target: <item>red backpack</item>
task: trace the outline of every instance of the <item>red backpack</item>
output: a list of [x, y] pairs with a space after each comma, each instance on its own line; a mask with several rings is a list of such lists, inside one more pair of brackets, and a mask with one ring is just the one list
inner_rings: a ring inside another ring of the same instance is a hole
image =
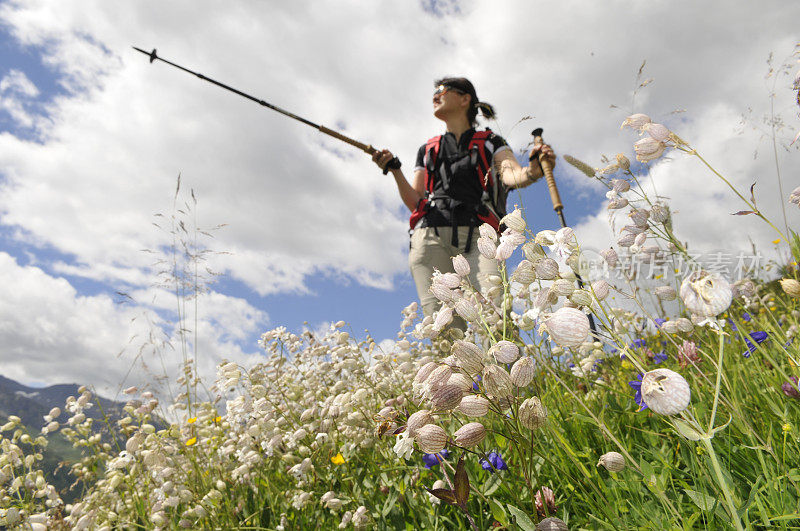
[[[506, 205], [507, 189], [503, 183], [497, 180], [492, 172], [489, 158], [491, 154], [487, 153], [486, 140], [492, 135], [492, 131], [488, 128], [484, 131], [478, 131], [474, 133], [468, 146], [468, 152], [477, 152], [476, 169], [476, 176], [484, 191], [480, 205], [474, 205], [476, 216], [480, 221], [490, 224], [495, 230], [499, 231], [499, 221], [506, 213]], [[429, 208], [429, 204], [434, 192], [434, 184], [436, 164], [442, 139], [442, 134], [427, 140], [425, 148], [426, 185], [426, 196], [420, 201], [410, 217], [410, 228], [414, 229], [417, 224], [425, 215]], [[485, 209], [480, 207], [485, 205]]]

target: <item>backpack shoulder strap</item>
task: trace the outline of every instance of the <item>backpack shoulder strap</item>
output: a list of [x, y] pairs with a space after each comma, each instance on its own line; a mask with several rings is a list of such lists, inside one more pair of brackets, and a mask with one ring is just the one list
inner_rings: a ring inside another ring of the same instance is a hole
[[434, 177], [438, 155], [441, 143], [442, 135], [438, 135], [431, 138], [426, 142], [425, 149], [425, 156], [424, 161], [426, 172], [426, 188], [429, 193], [433, 193], [433, 187]]

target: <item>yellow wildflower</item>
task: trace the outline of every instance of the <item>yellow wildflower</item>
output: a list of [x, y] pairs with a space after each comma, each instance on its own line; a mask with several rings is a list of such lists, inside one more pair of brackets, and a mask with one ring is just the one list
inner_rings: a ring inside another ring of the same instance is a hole
[[187, 420], [188, 425], [189, 424], [192, 424], [196, 422], [197, 418], [196, 417], [192, 417]]
[[218, 416], [214, 418], [214, 422], [217, 423], [221, 422], [221, 416]]
[[196, 437], [192, 437], [192, 438], [188, 440], [185, 444], [187, 445], [185, 446], [192, 446], [196, 444], [197, 440], [197, 438]]
[[773, 244], [777, 244], [780, 243], [781, 239], [782, 238], [777, 238], [777, 239], [772, 241]]
[[344, 464], [345, 461], [341, 453], [339, 453], [335, 456], [331, 457], [331, 462], [336, 465], [339, 465]]

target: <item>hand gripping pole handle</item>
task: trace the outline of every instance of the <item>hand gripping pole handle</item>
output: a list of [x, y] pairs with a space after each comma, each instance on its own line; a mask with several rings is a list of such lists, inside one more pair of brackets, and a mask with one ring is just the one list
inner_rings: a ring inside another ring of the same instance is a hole
[[[540, 153], [538, 159], [545, 176], [554, 210], [559, 211], [563, 209], [563, 204], [561, 200], [553, 174], [552, 166], [549, 160], [544, 155]], [[543, 130], [542, 128], [538, 128], [532, 131], [532, 135], [534, 136], [534, 145], [540, 145], [544, 144], [542, 137]]]

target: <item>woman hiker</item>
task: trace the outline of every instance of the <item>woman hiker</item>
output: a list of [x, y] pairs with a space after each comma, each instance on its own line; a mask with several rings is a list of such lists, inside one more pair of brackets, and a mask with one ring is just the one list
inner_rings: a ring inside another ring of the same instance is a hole
[[[410, 224], [412, 232], [409, 255], [409, 263], [424, 314], [429, 316], [438, 309], [439, 302], [429, 290], [434, 269], [444, 272], [453, 272], [452, 258], [461, 253], [470, 264], [470, 282], [482, 293], [488, 289], [487, 276], [498, 272], [498, 261], [482, 256], [477, 249], [478, 226], [487, 222], [499, 231], [499, 220], [505, 215], [507, 190], [527, 186], [544, 176], [539, 160], [540, 153], [554, 165], [556, 156], [548, 144], [535, 145], [530, 153], [531, 166], [521, 167], [505, 140], [489, 130], [475, 131], [476, 119], [479, 109], [484, 118], [491, 119], [495, 114], [492, 106], [478, 99], [474, 86], [465, 78], [445, 78], [434, 82], [433, 115], [445, 122], [446, 132], [427, 141], [419, 148], [411, 184], [399, 168], [390, 170], [395, 180], [402, 200], [411, 212]], [[394, 156], [388, 149], [373, 154], [373, 160], [383, 171]]]

